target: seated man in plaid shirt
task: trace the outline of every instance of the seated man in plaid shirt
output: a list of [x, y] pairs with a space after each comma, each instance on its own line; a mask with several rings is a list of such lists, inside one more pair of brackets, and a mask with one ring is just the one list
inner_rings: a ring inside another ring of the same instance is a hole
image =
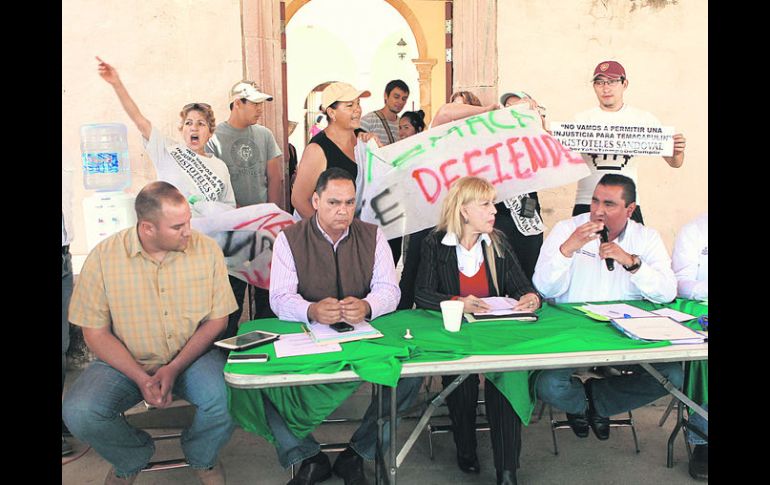
[[190, 228], [191, 210], [185, 198], [173, 185], [159, 181], [146, 185], [135, 198], [137, 224], [102, 241], [90, 252], [76, 282], [69, 309], [69, 321], [83, 328], [85, 341], [97, 359], [86, 368], [64, 397], [63, 419], [75, 437], [86, 442], [113, 465], [104, 484], [131, 484], [155, 452], [150, 434], [128, 425], [122, 413], [142, 400], [160, 409], [172, 403], [172, 392], [197, 408], [193, 422], [182, 434], [181, 444], [186, 458], [203, 484], [224, 484], [224, 471], [217, 461], [218, 452], [229, 440], [234, 429], [227, 407], [227, 392], [223, 376], [224, 356], [211, 345], [225, 329], [229, 314], [237, 308], [229, 283], [223, 253], [214, 240]]

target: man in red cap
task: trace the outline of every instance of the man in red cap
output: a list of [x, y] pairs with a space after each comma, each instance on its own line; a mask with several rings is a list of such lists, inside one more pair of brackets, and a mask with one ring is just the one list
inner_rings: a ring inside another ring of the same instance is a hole
[[[598, 64], [594, 70], [592, 83], [599, 105], [577, 114], [574, 120], [580, 123], [595, 123], [619, 125], [628, 125], [661, 126], [660, 121], [651, 113], [637, 109], [624, 103], [623, 96], [629, 82], [624, 67], [616, 61], [605, 61]], [[589, 176], [579, 180], [573, 212], [573, 216], [589, 212], [592, 194], [599, 179], [606, 173], [622, 174], [637, 182], [637, 157], [620, 154], [613, 155], [583, 153], [583, 157], [591, 172]], [[673, 155], [662, 157], [673, 168], [679, 168], [684, 161], [685, 139], [681, 132], [673, 136], [674, 144]], [[641, 198], [637, 196], [637, 207], [631, 217], [634, 221], [644, 223], [639, 202]]]

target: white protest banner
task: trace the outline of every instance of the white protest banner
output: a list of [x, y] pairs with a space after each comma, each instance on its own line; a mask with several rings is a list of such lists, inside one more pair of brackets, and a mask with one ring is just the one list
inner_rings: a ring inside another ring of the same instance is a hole
[[265, 203], [246, 206], [235, 209], [219, 202], [199, 201], [192, 206], [195, 215], [191, 222], [193, 228], [215, 239], [223, 251], [229, 274], [257, 287], [269, 290], [270, 266], [274, 241], [280, 231], [285, 227], [294, 223], [292, 217], [273, 203]]
[[618, 125], [595, 123], [563, 122], [552, 122], [550, 126], [554, 137], [558, 139], [564, 146], [574, 151], [582, 153], [624, 155], [636, 156], [641, 155], [673, 156], [673, 144], [674, 127], [666, 126]]
[[418, 231], [437, 224], [442, 202], [452, 184], [459, 178], [469, 175], [485, 178], [497, 189], [496, 202], [516, 195], [568, 184], [589, 175], [589, 170], [580, 155], [567, 149], [543, 129], [539, 115], [529, 109], [508, 107], [440, 125], [395, 143], [368, 152], [365, 166], [363, 206], [360, 219], [379, 225], [388, 239]]

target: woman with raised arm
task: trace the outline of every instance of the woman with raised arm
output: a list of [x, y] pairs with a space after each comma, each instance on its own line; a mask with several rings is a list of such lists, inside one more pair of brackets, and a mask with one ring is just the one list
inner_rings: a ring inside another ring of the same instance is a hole
[[140, 131], [147, 152], [155, 167], [158, 179], [172, 184], [187, 198], [191, 205], [198, 201], [217, 201], [235, 207], [235, 198], [226, 164], [221, 160], [205, 152], [204, 147], [216, 128], [215, 118], [211, 105], [204, 103], [192, 103], [185, 105], [180, 113], [181, 122], [180, 129], [185, 144], [180, 144], [162, 135], [140, 111], [120, 79], [115, 68], [96, 56], [99, 62], [98, 74], [113, 87], [125, 111]]

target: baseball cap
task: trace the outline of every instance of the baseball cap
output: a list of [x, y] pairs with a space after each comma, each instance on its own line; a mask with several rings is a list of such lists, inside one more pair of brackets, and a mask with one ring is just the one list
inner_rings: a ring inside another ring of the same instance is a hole
[[522, 91], [515, 91], [511, 92], [508, 92], [503, 94], [500, 98], [500, 104], [504, 106], [506, 102], [510, 97], [515, 96], [521, 99], [526, 99], [531, 98], [528, 94]]
[[322, 110], [324, 110], [330, 105], [337, 101], [352, 101], [359, 97], [368, 97], [372, 94], [367, 90], [357, 90], [350, 84], [342, 82], [332, 82], [324, 90], [322, 94]]
[[595, 80], [598, 75], [603, 75], [610, 79], [617, 79], [621, 77], [627, 78], [625, 70], [621, 64], [615, 61], [605, 61], [598, 64], [594, 70], [593, 79]]
[[272, 101], [273, 97], [268, 94], [260, 92], [253, 81], [248, 81], [244, 80], [237, 83], [231, 88], [229, 95], [229, 102], [231, 103], [239, 99], [246, 99], [249, 101], [257, 103], [267, 101]]

